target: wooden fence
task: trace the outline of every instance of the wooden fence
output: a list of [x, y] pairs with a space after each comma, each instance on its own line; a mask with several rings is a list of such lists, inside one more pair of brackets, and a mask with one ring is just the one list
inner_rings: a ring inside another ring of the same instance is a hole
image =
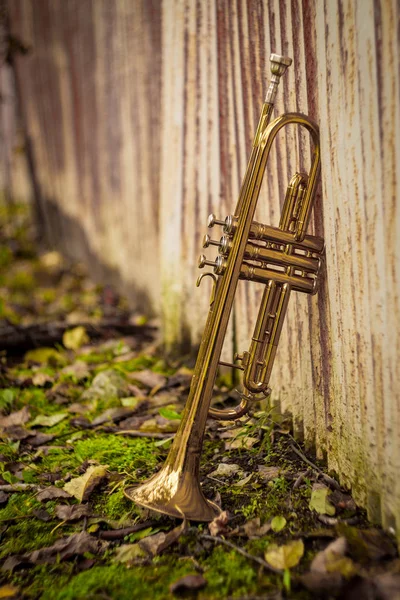
[[[400, 530], [400, 349], [399, 320], [400, 213], [398, 205], [400, 152], [399, 47], [399, 5], [393, 0], [64, 0], [13, 0], [9, 5], [12, 33], [32, 49], [26, 57], [15, 57], [26, 131], [32, 143], [38, 198], [46, 216], [45, 231], [52, 243], [71, 256], [87, 261], [95, 275], [122, 285], [135, 306], [161, 315], [166, 349], [197, 344], [207, 312], [209, 287], [195, 291], [196, 264], [209, 212], [223, 217], [233, 211], [268, 79], [268, 56], [272, 50], [294, 57], [294, 63], [280, 85], [276, 113], [300, 110], [320, 122], [323, 176], [312, 228], [326, 239], [325, 269], [319, 294], [313, 298], [293, 294], [271, 383], [275, 400], [293, 413], [296, 434], [316, 450], [369, 511], [371, 519]], [[276, 225], [288, 180], [296, 168], [307, 169], [310, 153], [308, 139], [291, 130], [279, 137], [270, 159], [256, 219]], [[245, 349], [258, 308], [259, 288], [243, 284], [239, 291], [225, 353], [229, 359], [234, 348]]]

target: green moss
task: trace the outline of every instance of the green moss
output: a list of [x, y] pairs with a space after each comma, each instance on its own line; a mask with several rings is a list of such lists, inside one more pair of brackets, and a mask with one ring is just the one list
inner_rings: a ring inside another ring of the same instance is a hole
[[77, 459], [82, 462], [88, 459], [97, 460], [99, 463], [108, 464], [111, 470], [121, 472], [146, 467], [151, 471], [157, 463], [156, 454], [153, 441], [141, 438], [135, 439], [127, 439], [114, 435], [97, 433], [96, 435], [87, 439], [78, 441], [74, 446], [74, 452]]
[[208, 582], [207, 588], [207, 598], [221, 598], [247, 596], [257, 591], [257, 572], [246, 558], [234, 551], [227, 551], [220, 547], [216, 547], [209, 558], [204, 562], [207, 569], [205, 576]]
[[19, 271], [9, 278], [7, 282], [9, 288], [13, 291], [25, 292], [29, 291], [33, 289], [35, 285], [35, 280], [32, 274], [28, 272], [23, 271]]
[[[53, 544], [60, 535], [60, 532], [51, 533], [54, 527], [54, 523], [50, 522], [44, 523], [32, 515], [32, 510], [43, 508], [41, 504], [35, 499], [33, 494], [16, 493], [11, 495], [7, 505], [4, 509], [0, 510], [0, 524], [5, 523], [9, 523], [2, 540], [0, 551], [0, 558], [4, 558], [10, 555], [17, 554], [22, 554], [38, 548]], [[52, 510], [54, 503], [50, 503], [48, 509]]]
[[130, 360], [118, 362], [113, 365], [113, 368], [119, 370], [123, 372], [131, 372], [151, 368], [154, 364], [158, 362], [155, 357], [151, 357], [144, 355], [135, 358]]
[[45, 591], [41, 600], [86, 600], [90, 598], [118, 598], [118, 600], [129, 600], [149, 598], [158, 600], [173, 598], [168, 589], [170, 584], [193, 570], [193, 566], [184, 562], [176, 561], [173, 567], [167, 559], [155, 560], [153, 565], [145, 568], [141, 567], [127, 568], [122, 565], [115, 564], [109, 566], [97, 567], [76, 576], [62, 589], [57, 593], [54, 589]]
[[124, 496], [123, 489], [119, 489], [119, 490], [108, 495], [103, 493], [98, 495], [98, 499], [93, 504], [95, 512], [98, 512], [112, 520], [118, 520], [123, 523], [126, 519], [132, 519], [133, 514], [140, 514], [140, 512], [134, 504], [129, 499]]

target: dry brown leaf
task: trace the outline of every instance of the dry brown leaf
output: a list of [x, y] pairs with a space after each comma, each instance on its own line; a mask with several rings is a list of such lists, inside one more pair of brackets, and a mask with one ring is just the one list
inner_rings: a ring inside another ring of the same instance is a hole
[[226, 528], [229, 518], [227, 511], [222, 511], [208, 526], [211, 535], [215, 537], [221, 534], [226, 532]]
[[244, 437], [240, 437], [233, 440], [227, 441], [225, 443], [225, 450], [230, 450], [243, 448], [244, 449], [249, 449], [251, 448], [260, 441], [258, 438], [254, 438], [250, 436], [246, 436]]
[[250, 539], [255, 538], [261, 537], [267, 534], [271, 529], [271, 524], [269, 523], [262, 525], [259, 516], [245, 523], [243, 527], [244, 532]]
[[167, 378], [159, 373], [155, 373], [148, 369], [137, 372], [131, 373], [130, 376], [131, 379], [140, 383], [146, 387], [150, 389], [158, 388], [159, 389], [166, 384]]
[[128, 565], [134, 563], [137, 559], [141, 559], [147, 556], [146, 552], [139, 546], [139, 543], [135, 543], [133, 544], [124, 544], [119, 547], [115, 550], [114, 560]]
[[90, 375], [90, 371], [88, 367], [87, 363], [81, 360], [77, 360], [71, 365], [64, 367], [61, 371], [61, 373], [75, 377], [78, 380], [87, 379]]
[[65, 538], [59, 539], [54, 545], [34, 551], [26, 556], [33, 564], [52, 564], [61, 560], [66, 560], [76, 555], [82, 555], [88, 552], [95, 554], [99, 554], [105, 550], [108, 545], [108, 543], [92, 537], [85, 531], [75, 534]]
[[258, 469], [259, 475], [263, 480], [267, 482], [272, 480], [280, 476], [282, 470], [278, 467], [272, 466], [268, 467], [264, 465], [258, 465]]
[[24, 406], [21, 410], [14, 412], [9, 415], [4, 417], [4, 416], [0, 417], [0, 428], [7, 428], [13, 426], [26, 424], [30, 419], [30, 412], [28, 407]]
[[40, 372], [36, 372], [32, 377], [32, 381], [33, 385], [40, 387], [44, 386], [48, 383], [53, 383], [55, 378], [45, 373]]
[[187, 592], [193, 592], [198, 591], [202, 589], [207, 585], [207, 581], [202, 575], [198, 574], [190, 574], [181, 578], [175, 582], [170, 585], [169, 589], [172, 594], [181, 594]]
[[163, 532], [160, 532], [154, 535], [146, 537], [139, 541], [140, 548], [152, 556], [155, 556], [159, 554], [164, 550], [177, 541], [179, 538], [185, 531], [187, 527], [187, 523], [185, 519], [182, 524], [171, 531], [167, 533]]
[[332, 542], [322, 551], [317, 553], [312, 562], [310, 568], [311, 572], [327, 573], [327, 563], [332, 556], [337, 558], [342, 557], [345, 555], [348, 546], [345, 537], [340, 537]]
[[61, 498], [71, 498], [72, 496], [66, 491], [60, 488], [54, 486], [50, 486], [37, 494], [36, 499], [41, 502]]
[[238, 464], [220, 463], [217, 468], [217, 469], [210, 473], [209, 476], [212, 477], [229, 477], [241, 471], [241, 467]]
[[2, 570], [11, 571], [20, 566], [25, 565], [29, 566], [35, 564], [53, 564], [59, 561], [66, 560], [78, 555], [82, 555], [88, 552], [94, 554], [100, 554], [108, 547], [108, 543], [92, 537], [84, 531], [65, 538], [58, 539], [54, 545], [36, 550], [28, 554], [20, 556], [18, 555], [9, 557], [3, 565]]
[[105, 423], [110, 421], [117, 422], [130, 417], [136, 412], [134, 409], [127, 407], [116, 407], [114, 408], [110, 408], [106, 410], [92, 421], [92, 426], [98, 426]]
[[95, 466], [90, 466], [87, 470], [84, 475], [73, 479], [64, 485], [64, 490], [66, 491], [76, 498], [81, 502], [87, 501], [91, 493], [96, 486], [99, 485], [103, 478], [107, 476], [107, 465], [97, 465]]
[[90, 517], [92, 513], [91, 512], [89, 506], [86, 504], [81, 504], [77, 505], [57, 505], [55, 508], [55, 513], [57, 517], [63, 521], [75, 521], [80, 519], [84, 517]]

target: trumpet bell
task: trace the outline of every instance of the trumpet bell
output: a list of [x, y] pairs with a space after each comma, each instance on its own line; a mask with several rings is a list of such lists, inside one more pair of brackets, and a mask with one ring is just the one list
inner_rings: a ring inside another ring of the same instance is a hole
[[154, 511], [166, 514], [172, 517], [183, 518], [193, 521], [210, 522], [221, 513], [221, 509], [214, 503], [206, 499], [202, 492], [197, 474], [191, 471], [177, 470], [171, 470], [168, 466], [164, 466], [160, 471], [139, 487], [131, 487], [124, 490], [124, 495], [137, 504]]

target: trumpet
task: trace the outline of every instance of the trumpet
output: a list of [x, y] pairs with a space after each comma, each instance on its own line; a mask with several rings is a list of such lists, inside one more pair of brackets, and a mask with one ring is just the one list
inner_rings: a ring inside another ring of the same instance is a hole
[[[301, 113], [287, 113], [270, 122], [274, 103], [280, 79], [292, 62], [290, 58], [274, 54], [270, 57], [272, 77], [262, 109], [252, 148], [251, 154], [234, 213], [221, 220], [210, 214], [207, 227], [222, 226], [224, 235], [217, 241], [206, 235], [203, 241], [203, 247], [218, 246], [218, 257], [212, 262], [200, 255], [198, 267], [212, 266], [214, 271], [203, 273], [197, 280], [198, 287], [204, 277], [210, 276], [213, 281], [209, 312], [200, 345], [189, 393], [180, 424], [167, 458], [161, 470], [140, 486], [126, 489], [125, 495], [137, 504], [173, 517], [183, 517], [195, 521], [212, 521], [222, 510], [203, 495], [199, 479], [199, 467], [207, 416], [219, 419], [238, 419], [249, 411], [252, 402], [270, 394], [269, 381], [291, 292], [316, 293], [324, 248], [324, 239], [306, 233], [312, 209], [320, 167], [320, 148], [318, 127], [311, 119]], [[254, 216], [271, 146], [278, 132], [290, 123], [302, 126], [309, 132], [313, 145], [312, 163], [308, 174], [296, 173], [289, 182], [278, 228], [254, 221]], [[239, 280], [255, 281], [265, 285], [249, 350], [235, 355], [232, 363], [223, 362], [220, 357], [236, 290]], [[243, 392], [238, 406], [226, 409], [210, 408], [214, 384], [219, 365], [226, 365], [240, 370], [243, 375]]]

